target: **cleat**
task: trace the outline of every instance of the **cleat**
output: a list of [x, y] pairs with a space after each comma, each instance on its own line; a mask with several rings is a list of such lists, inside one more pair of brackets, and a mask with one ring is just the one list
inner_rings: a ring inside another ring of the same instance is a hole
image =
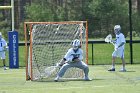
[[126, 69], [122, 69], [118, 72], [126, 72]]
[[4, 70], [7, 70], [6, 66], [5, 68], [4, 66]]
[[56, 82], [58, 82], [58, 80], [53, 80]]
[[84, 80], [87, 81], [91, 81], [93, 79], [87, 78], [89, 77], [85, 77]]
[[115, 68], [112, 68], [107, 71], [115, 71]]
[[56, 82], [58, 82], [59, 78], [59, 76], [58, 76], [53, 80]]

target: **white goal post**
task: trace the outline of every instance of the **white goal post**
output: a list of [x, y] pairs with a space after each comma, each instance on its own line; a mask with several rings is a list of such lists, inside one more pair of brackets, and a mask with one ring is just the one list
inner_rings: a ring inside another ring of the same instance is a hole
[[0, 6], [0, 9], [11, 9], [11, 13], [12, 23], [12, 31], [14, 31], [15, 30], [14, 25], [14, 0], [11, 0], [11, 6]]
[[[55, 76], [56, 77], [58, 71], [61, 68], [56, 65], [61, 61], [68, 49], [72, 47], [72, 41], [75, 39], [79, 39], [81, 43], [81, 48], [83, 49], [84, 53], [83, 55], [84, 57], [83, 61], [87, 63], [88, 63], [88, 26], [87, 21], [65, 21], [63, 22], [24, 22], [24, 26], [25, 42], [25, 47], [26, 51], [25, 55], [26, 67], [26, 80], [39, 80], [44, 81], [42, 80], [48, 81], [53, 80]], [[78, 68], [72, 68], [68, 69], [63, 77], [65, 79], [71, 78], [78, 79], [83, 78], [84, 74], [82, 70]]]

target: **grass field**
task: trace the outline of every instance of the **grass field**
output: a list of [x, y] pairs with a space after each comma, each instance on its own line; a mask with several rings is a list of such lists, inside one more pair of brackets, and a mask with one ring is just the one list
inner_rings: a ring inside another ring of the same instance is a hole
[[121, 65], [117, 65], [116, 68], [116, 72], [108, 72], [107, 69], [111, 66], [107, 65], [92, 65], [94, 66], [89, 66], [90, 70], [89, 74], [90, 78], [94, 78], [93, 79], [92, 81], [74, 81], [56, 82], [40, 82], [26, 81], [25, 78], [25, 70], [24, 68], [16, 69], [11, 69], [4, 71], [3, 68], [0, 68], [0, 93], [139, 93], [140, 91], [140, 69], [139, 71], [140, 65], [128, 65], [126, 66], [127, 70], [127, 72], [119, 72]]

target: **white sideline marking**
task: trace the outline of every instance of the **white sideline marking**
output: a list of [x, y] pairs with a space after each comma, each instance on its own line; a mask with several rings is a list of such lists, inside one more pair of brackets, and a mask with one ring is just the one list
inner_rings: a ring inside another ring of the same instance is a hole
[[[85, 87], [73, 87], [61, 88], [50, 88], [49, 86], [48, 91], [50, 89], [57, 90], [61, 90], [74, 89], [78, 89], [89, 88], [91, 86], [87, 87], [89, 86]], [[98, 88], [107, 87], [105, 86], [92, 86], [91, 88], [95, 87]], [[34, 90], [32, 89], [25, 89], [28, 90]], [[45, 88], [39, 88], [42, 89], [47, 89]]]
[[25, 74], [22, 72], [8, 72], [4, 71], [6, 72], [2, 72], [0, 73], [1, 75], [4, 74]]
[[[79, 87], [74, 87], [62, 88], [54, 88], [57, 89], [77, 89], [90, 88], [88, 87], [95, 88], [101, 88], [106, 87], [110, 87], [112, 85], [105, 85], [103, 86], [94, 86], [90, 87], [92, 86]], [[123, 85], [121, 86], [126, 86], [127, 87], [131, 85]], [[53, 88], [48, 88], [51, 89], [55, 89]]]
[[[86, 86], [88, 87], [73, 87], [61, 88], [54, 88], [57, 89], [78, 89], [89, 88], [90, 86]], [[99, 88], [102, 87], [107, 87], [105, 86], [91, 86], [93, 87]], [[51, 89], [51, 88], [50, 87], [50, 89]], [[52, 89], [53, 89], [53, 88], [52, 87]]]
[[104, 86], [92, 86], [95, 87], [106, 87]]

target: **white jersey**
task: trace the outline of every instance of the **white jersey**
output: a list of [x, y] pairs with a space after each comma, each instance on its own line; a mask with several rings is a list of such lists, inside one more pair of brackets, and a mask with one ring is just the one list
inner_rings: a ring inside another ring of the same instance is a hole
[[77, 51], [74, 51], [73, 48], [70, 48], [64, 57], [66, 60], [67, 61], [73, 62], [72, 61], [73, 58], [78, 58], [81, 62], [83, 59], [83, 50], [79, 48]]
[[[115, 46], [114, 49], [115, 49], [113, 53], [112, 52], [112, 56], [117, 57], [124, 58], [124, 48], [125, 44], [121, 46], [118, 48], [118, 47], [122, 42], [126, 43], [124, 35], [121, 33], [118, 35], [116, 35], [116, 38], [114, 46]], [[117, 49], [117, 50], [116, 51], [116, 49]]]
[[5, 46], [7, 45], [6, 41], [2, 38], [1, 37], [0, 44], [0, 51], [3, 51]]
[[[116, 38], [115, 47], [118, 47], [122, 42], [126, 43], [124, 35], [121, 33], [118, 35], [116, 35]], [[123, 45], [119, 48], [123, 48], [124, 50], [124, 45]]]

